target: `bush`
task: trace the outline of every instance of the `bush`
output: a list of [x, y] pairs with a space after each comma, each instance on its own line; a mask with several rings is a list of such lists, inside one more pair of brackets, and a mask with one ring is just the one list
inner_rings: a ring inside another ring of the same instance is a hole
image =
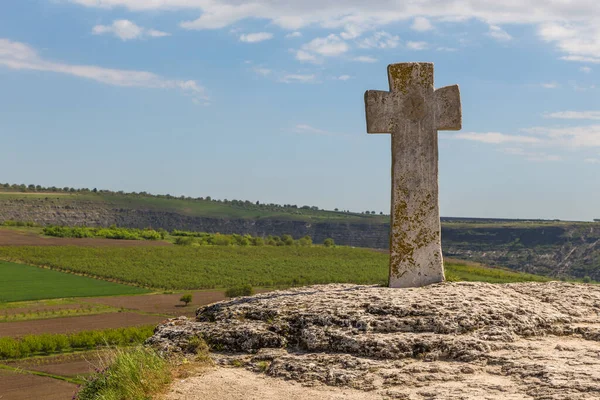
[[585, 276], [582, 281], [584, 282], [582, 283], [590, 283], [592, 280], [589, 276]]
[[251, 285], [243, 285], [242, 286], [234, 287], [230, 288], [225, 291], [225, 296], [231, 298], [239, 297], [244, 296], [250, 296], [255, 293]]
[[312, 238], [309, 236], [307, 235], [297, 240], [297, 244], [301, 246], [311, 246], [312, 244]]
[[294, 240], [292, 236], [290, 235], [285, 234], [281, 236], [281, 240], [285, 246], [290, 246], [294, 244]]
[[335, 244], [333, 239], [332, 238], [328, 238], [324, 240], [323, 245], [326, 247], [333, 247]]
[[192, 301], [192, 294], [185, 294], [178, 300], [185, 303], [185, 307], [186, 306]]
[[185, 246], [189, 246], [193, 244], [194, 243], [194, 239], [193, 237], [183, 236], [179, 236], [175, 238], [174, 244], [176, 245]]

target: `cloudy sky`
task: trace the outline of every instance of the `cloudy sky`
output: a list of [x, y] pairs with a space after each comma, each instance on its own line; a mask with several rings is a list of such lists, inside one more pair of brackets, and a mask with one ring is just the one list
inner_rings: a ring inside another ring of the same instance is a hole
[[600, 216], [600, 2], [593, 0], [368, 0], [24, 0], [0, 1], [0, 182], [99, 188], [294, 204], [355, 210], [388, 211], [390, 187], [390, 135], [368, 135], [365, 128], [363, 94], [366, 89], [387, 90], [386, 65], [393, 62], [434, 61], [437, 87], [459, 83], [463, 102], [463, 131], [440, 133], [440, 208], [444, 216], [505, 217], [589, 220]]

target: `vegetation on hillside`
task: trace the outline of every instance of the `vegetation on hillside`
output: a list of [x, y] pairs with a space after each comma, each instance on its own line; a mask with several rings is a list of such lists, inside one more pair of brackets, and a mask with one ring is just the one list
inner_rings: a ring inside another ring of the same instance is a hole
[[[259, 201], [229, 199], [215, 199], [210, 196], [201, 197], [175, 196], [168, 194], [153, 194], [145, 192], [130, 192], [68, 187], [44, 187], [40, 185], [0, 183], [0, 192], [8, 194], [16, 194], [39, 195], [43, 198], [54, 194], [78, 196], [80, 200], [92, 200], [114, 204], [127, 207], [146, 207], [176, 210], [185, 213], [210, 216], [223, 216], [244, 218], [270, 217], [275, 216], [295, 219], [304, 217], [332, 219], [363, 218], [381, 216], [383, 212], [376, 213], [372, 210], [357, 212], [336, 209], [331, 211], [323, 210], [316, 206], [289, 204], [264, 203]], [[58, 199], [64, 202], [69, 202], [68, 198]]]

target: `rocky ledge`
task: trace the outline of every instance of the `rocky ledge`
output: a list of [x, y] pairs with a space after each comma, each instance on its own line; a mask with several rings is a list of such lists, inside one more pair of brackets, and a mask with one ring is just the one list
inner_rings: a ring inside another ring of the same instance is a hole
[[294, 380], [307, 385], [321, 384], [350, 387], [368, 392], [365, 398], [431, 399], [600, 399], [600, 286], [551, 282], [496, 285], [481, 283], [446, 283], [411, 289], [393, 289], [371, 286], [341, 285], [321, 285], [267, 293], [213, 304], [199, 309], [195, 319], [179, 318], [170, 320], [157, 327], [154, 335], [148, 342], [166, 352], [188, 352], [196, 337], [201, 337], [209, 344], [217, 363], [240, 366], [275, 377]]

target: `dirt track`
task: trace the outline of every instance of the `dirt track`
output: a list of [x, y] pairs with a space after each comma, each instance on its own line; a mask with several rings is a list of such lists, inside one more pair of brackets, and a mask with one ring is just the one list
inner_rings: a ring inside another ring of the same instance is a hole
[[125, 327], [156, 324], [165, 319], [165, 317], [152, 315], [144, 315], [126, 312], [122, 313], [114, 313], [74, 317], [57, 318], [16, 322], [10, 322], [0, 323], [0, 337], [17, 337], [31, 334], [54, 333], [71, 333], [83, 331]]
[[122, 240], [112, 239], [90, 238], [67, 238], [45, 237], [39, 235], [34, 232], [23, 231], [12, 229], [0, 228], [0, 246], [66, 246], [68, 245], [94, 247], [135, 247], [158, 246], [170, 246], [170, 243], [163, 241], [141, 240]]

